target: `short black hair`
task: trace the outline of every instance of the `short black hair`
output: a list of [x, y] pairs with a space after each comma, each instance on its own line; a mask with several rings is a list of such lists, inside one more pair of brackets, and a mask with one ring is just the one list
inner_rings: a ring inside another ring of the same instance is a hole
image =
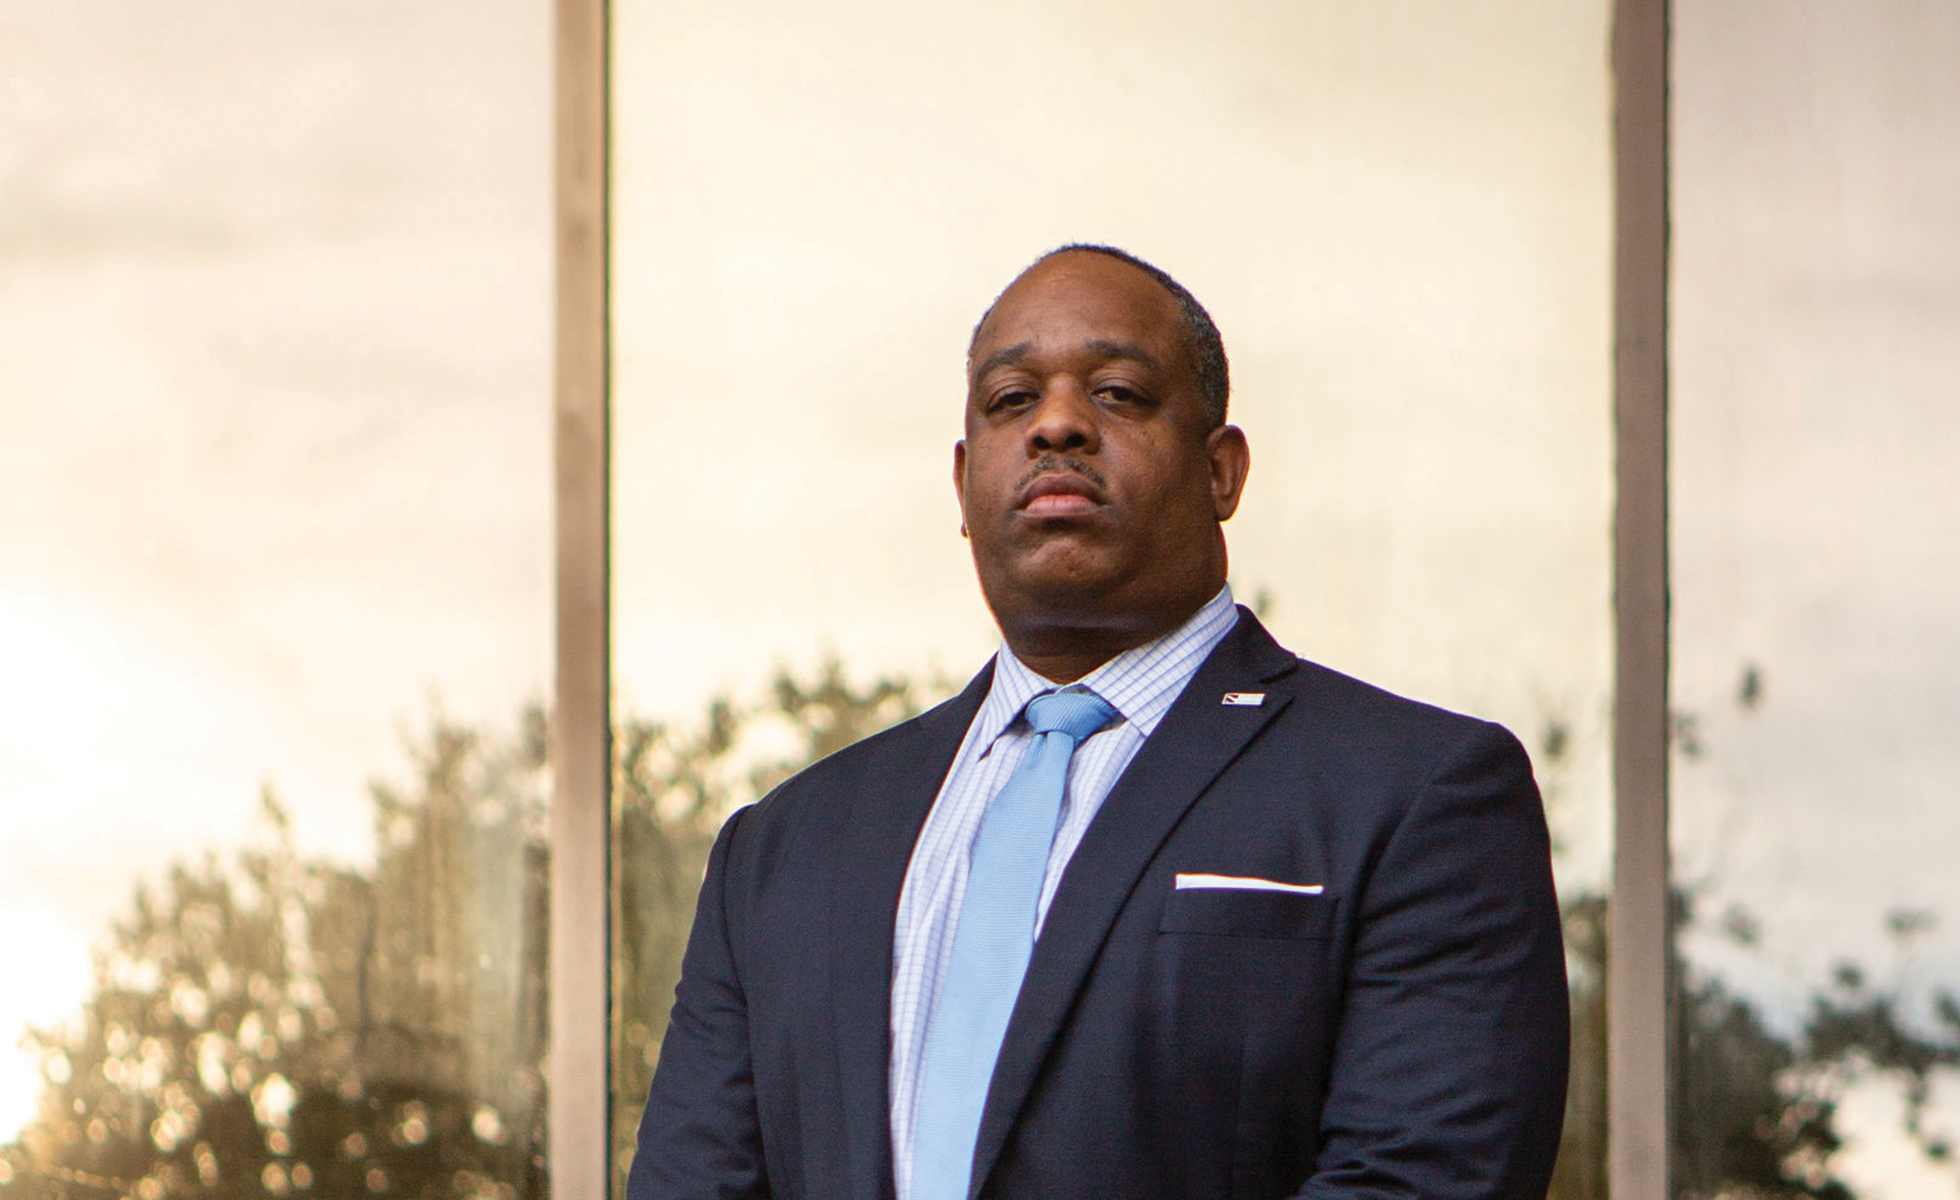
[[[1093, 253], [1118, 260], [1146, 273], [1174, 297], [1184, 322], [1187, 347], [1209, 423], [1214, 428], [1225, 423], [1230, 392], [1229, 365], [1221, 335], [1207, 310], [1181, 283], [1159, 267], [1115, 246], [1092, 243], [1070, 243], [1046, 252], [1016, 277], [1016, 281], [1039, 263], [1063, 253], [1080, 252]], [[1000, 301], [998, 294], [976, 324], [969, 342], [969, 363], [982, 326]]]

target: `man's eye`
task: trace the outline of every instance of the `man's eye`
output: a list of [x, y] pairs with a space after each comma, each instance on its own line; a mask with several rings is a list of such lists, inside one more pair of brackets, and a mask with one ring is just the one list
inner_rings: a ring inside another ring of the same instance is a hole
[[1022, 407], [1033, 402], [1037, 398], [1033, 392], [1025, 389], [1013, 389], [998, 394], [993, 401], [993, 407], [996, 411]]
[[1125, 404], [1133, 404], [1142, 401], [1142, 395], [1129, 387], [1119, 384], [1108, 384], [1096, 390], [1098, 395], [1113, 402]]

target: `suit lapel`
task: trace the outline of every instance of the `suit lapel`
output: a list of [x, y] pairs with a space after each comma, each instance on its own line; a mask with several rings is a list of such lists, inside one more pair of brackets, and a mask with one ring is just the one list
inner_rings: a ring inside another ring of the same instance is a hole
[[990, 662], [960, 695], [921, 716], [913, 728], [880, 745], [850, 797], [840, 861], [833, 866], [830, 975], [842, 1098], [851, 1165], [852, 1196], [859, 1200], [891, 1200], [893, 1193], [890, 1146], [888, 1079], [892, 955], [898, 899], [917, 836], [993, 676]]
[[1194, 801], [1287, 704], [1290, 697], [1274, 692], [1258, 707], [1225, 706], [1220, 700], [1226, 692], [1259, 690], [1257, 685], [1293, 670], [1298, 660], [1273, 640], [1249, 612], [1241, 608], [1239, 623], [1214, 650], [1110, 792], [1064, 872], [1033, 955], [995, 1069], [978, 1136], [972, 1194], [977, 1195], [998, 1158], [1049, 1051], [1116, 918], [1151, 859]]

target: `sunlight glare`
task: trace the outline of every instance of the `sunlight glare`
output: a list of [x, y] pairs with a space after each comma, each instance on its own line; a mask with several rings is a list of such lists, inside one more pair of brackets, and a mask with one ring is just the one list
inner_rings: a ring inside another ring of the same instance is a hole
[[33, 964], [33, 969], [16, 973], [0, 993], [0, 1068], [0, 1145], [12, 1142], [35, 1114], [42, 1083], [36, 1060], [20, 1044], [29, 1026], [47, 1028], [67, 1019], [88, 994], [91, 975], [87, 942], [61, 921], [50, 906], [31, 902], [0, 906], [0, 941], [19, 962]]

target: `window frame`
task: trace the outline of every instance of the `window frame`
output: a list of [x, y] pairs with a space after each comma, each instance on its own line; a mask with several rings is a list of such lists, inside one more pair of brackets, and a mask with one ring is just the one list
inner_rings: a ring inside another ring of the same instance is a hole
[[557, 1200], [605, 1200], [610, 1174], [609, 944], [610, 940], [610, 618], [608, 210], [608, 12], [605, 0], [554, 0], [555, 490], [555, 678], [551, 709], [550, 891], [547, 1170]]
[[1609, 1194], [1621, 1200], [1666, 1200], [1669, 1194], [1670, 987], [1668, 797], [1668, 617], [1669, 571], [1667, 492], [1668, 163], [1669, 0], [1616, 0], [1613, 19], [1614, 159], [1615, 496], [1614, 877], [1609, 916], [1607, 1028]]

